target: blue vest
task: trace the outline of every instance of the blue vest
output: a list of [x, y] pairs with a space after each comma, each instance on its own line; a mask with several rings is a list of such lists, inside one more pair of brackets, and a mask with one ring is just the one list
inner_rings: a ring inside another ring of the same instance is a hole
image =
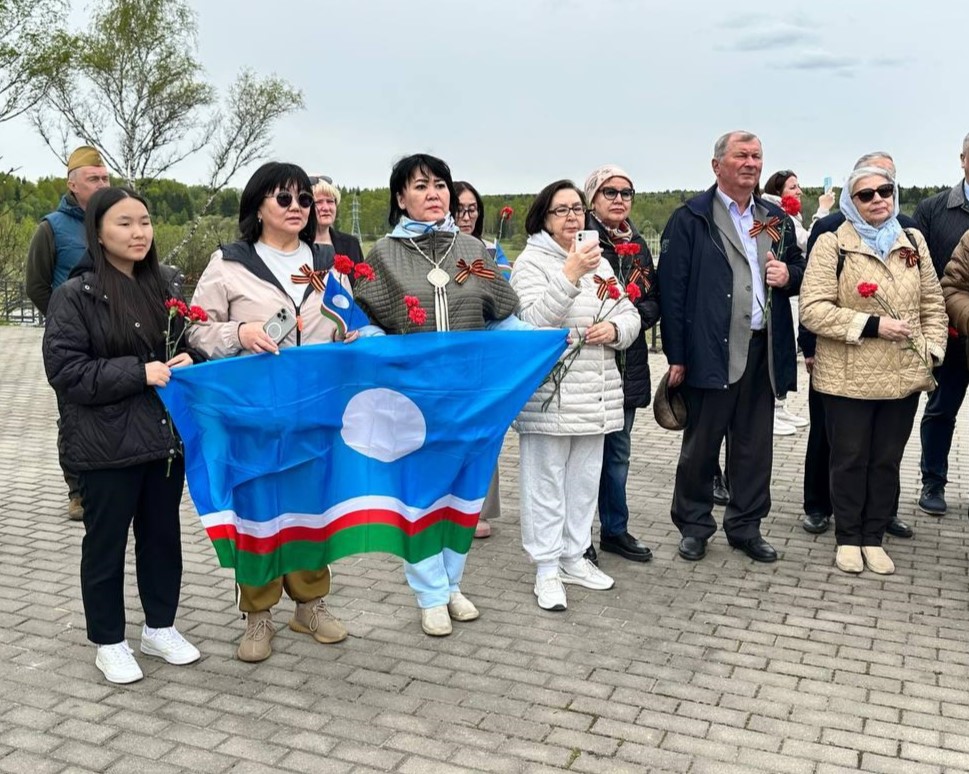
[[56, 288], [65, 281], [86, 251], [87, 247], [84, 225], [84, 211], [79, 205], [69, 203], [67, 195], [63, 195], [57, 210], [47, 215], [42, 219], [47, 221], [52, 229], [56, 254], [52, 285], [52, 289]]

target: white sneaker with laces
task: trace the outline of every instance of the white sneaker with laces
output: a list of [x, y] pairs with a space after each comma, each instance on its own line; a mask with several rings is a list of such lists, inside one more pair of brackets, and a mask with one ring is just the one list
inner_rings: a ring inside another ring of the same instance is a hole
[[792, 425], [780, 419], [775, 412], [773, 427], [773, 434], [776, 436], [788, 436], [796, 434], [796, 428]]
[[775, 406], [775, 420], [778, 419], [787, 424], [791, 425], [796, 428], [807, 427], [810, 423], [808, 419], [793, 414], [789, 412], [784, 404]]
[[563, 583], [576, 585], [595, 590], [604, 590], [611, 589], [615, 584], [614, 579], [607, 575], [586, 558], [582, 557], [572, 562], [561, 562], [560, 567], [560, 576]]
[[566, 592], [558, 573], [544, 576], [537, 576], [534, 591], [540, 608], [551, 611], [563, 611], [567, 609], [567, 601]]
[[174, 626], [164, 628], [152, 629], [146, 626], [143, 629], [140, 647], [141, 652], [148, 655], [160, 657], [170, 664], [177, 665], [185, 665], [197, 661], [200, 657], [200, 651], [183, 637]]
[[127, 684], [141, 680], [144, 675], [133, 655], [133, 651], [125, 640], [111, 645], [98, 645], [95, 664], [109, 682], [117, 684]]

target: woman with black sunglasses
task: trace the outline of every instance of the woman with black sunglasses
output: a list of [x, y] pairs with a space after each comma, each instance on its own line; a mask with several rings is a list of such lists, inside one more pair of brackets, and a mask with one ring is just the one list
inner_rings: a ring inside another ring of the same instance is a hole
[[837, 541], [836, 567], [847, 573], [861, 573], [865, 567], [878, 574], [893, 574], [895, 565], [880, 545], [896, 505], [901, 457], [912, 428], [920, 392], [934, 389], [932, 370], [944, 357], [947, 335], [947, 319], [940, 286], [925, 240], [916, 229], [903, 229], [898, 220], [898, 189], [891, 172], [878, 167], [863, 167], [853, 171], [840, 195], [840, 208], [847, 221], [835, 232], [821, 235], [814, 245], [801, 289], [801, 322], [818, 336], [812, 379], [812, 386], [822, 397], [830, 446], [830, 486]]
[[[216, 250], [201, 277], [192, 302], [206, 310], [209, 322], [192, 325], [188, 335], [193, 346], [212, 358], [232, 357], [243, 353], [278, 352], [278, 348], [331, 342], [339, 338], [336, 326], [319, 312], [323, 295], [310, 277], [329, 270], [333, 256], [325, 256], [313, 242], [317, 232], [316, 212], [309, 178], [303, 169], [293, 164], [270, 162], [257, 169], [241, 194], [239, 221], [241, 239]], [[248, 625], [236, 655], [241, 661], [256, 662], [269, 658], [274, 630], [272, 610], [284, 591], [297, 603], [289, 629], [311, 635], [320, 643], [337, 643], [348, 637], [346, 628], [329, 611], [324, 600], [330, 589], [329, 568], [289, 573], [263, 586], [239, 585], [240, 608], [246, 615]], [[264, 331], [265, 322], [281, 311], [298, 324], [276, 341]]]
[[[605, 165], [594, 170], [585, 181], [585, 195], [591, 206], [586, 218], [586, 228], [598, 231], [602, 257], [608, 261], [621, 287], [625, 288], [631, 282], [637, 285], [641, 293], [634, 303], [640, 315], [640, 330], [628, 349], [613, 353], [623, 381], [623, 428], [605, 436], [598, 499], [601, 550], [617, 554], [631, 561], [646, 562], [652, 558], [651, 550], [628, 532], [629, 513], [626, 492], [631, 446], [631, 433], [637, 408], [646, 408], [652, 399], [646, 333], [659, 319], [659, 298], [652, 256], [645, 240], [629, 219], [635, 194], [631, 176], [615, 165]], [[586, 557], [597, 564], [595, 548], [590, 544]]]

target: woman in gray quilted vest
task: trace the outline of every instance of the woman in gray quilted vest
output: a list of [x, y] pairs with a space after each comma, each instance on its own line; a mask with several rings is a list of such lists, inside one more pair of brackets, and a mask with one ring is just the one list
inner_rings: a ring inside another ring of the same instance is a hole
[[[367, 258], [375, 273], [376, 281], [356, 284], [354, 299], [374, 324], [389, 334], [478, 330], [522, 325], [513, 315], [518, 299], [481, 240], [460, 232], [453, 219], [458, 203], [449, 166], [439, 158], [419, 153], [400, 159], [391, 172], [389, 221], [393, 232], [378, 241]], [[467, 555], [447, 550], [414, 564], [405, 562], [405, 575], [421, 610], [422, 629], [430, 636], [445, 636], [452, 632], [452, 620], [469, 621], [478, 618], [480, 612], [459, 590]], [[423, 322], [414, 322], [404, 297], [417, 298], [426, 315]]]
[[882, 547], [882, 540], [895, 508], [902, 455], [913, 425], [920, 392], [934, 389], [933, 368], [943, 360], [947, 336], [947, 318], [939, 282], [925, 240], [916, 229], [903, 229], [898, 221], [898, 187], [889, 170], [863, 166], [852, 173], [841, 193], [840, 208], [847, 220], [834, 232], [820, 235], [812, 251], [801, 289], [800, 322], [818, 336], [811, 384], [822, 397], [830, 446], [830, 486], [837, 541], [836, 566], [846, 573], [860, 573], [866, 568], [877, 574], [893, 574], [895, 565]]

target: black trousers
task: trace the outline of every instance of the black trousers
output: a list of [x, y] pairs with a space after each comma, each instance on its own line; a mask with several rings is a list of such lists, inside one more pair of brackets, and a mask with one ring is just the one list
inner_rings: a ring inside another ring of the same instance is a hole
[[125, 639], [124, 580], [125, 554], [129, 528], [134, 527], [136, 572], [139, 594], [145, 614], [146, 626], [163, 629], [174, 624], [179, 598], [182, 570], [179, 509], [184, 483], [184, 461], [179, 457], [172, 462], [170, 476], [166, 477], [167, 459], [122, 468], [84, 471], [78, 475], [83, 500], [85, 535], [82, 542], [81, 565], [81, 589], [89, 640], [97, 644], [114, 644]]
[[929, 396], [920, 427], [922, 452], [920, 465], [923, 485], [944, 487], [948, 481], [948, 461], [957, 417], [969, 386], [969, 369], [967, 365], [966, 340], [950, 338], [943, 363], [933, 371], [938, 385]]
[[911, 434], [920, 394], [916, 393], [903, 399], [887, 400], [863, 400], [825, 394], [823, 398], [828, 436], [831, 448], [830, 468], [831, 498], [835, 520], [837, 545], [880, 546], [886, 529], [894, 514], [898, 502], [900, 465], [905, 446]]
[[80, 495], [77, 472], [72, 469], [66, 454], [66, 441], [63, 434], [61, 416], [64, 404], [59, 394], [55, 393], [57, 399], [58, 413], [59, 417], [57, 421], [58, 432], [57, 443], [59, 462], [66, 483], [69, 491], [69, 497], [73, 498]]
[[721, 444], [726, 436], [726, 471], [731, 497], [725, 511], [723, 528], [729, 538], [739, 541], [759, 536], [761, 520], [768, 514], [771, 504], [769, 487], [772, 467], [774, 396], [770, 384], [767, 353], [768, 339], [764, 336], [751, 338], [745, 372], [741, 379], [724, 390], [684, 387], [688, 416], [677, 467], [671, 516], [682, 536], [709, 539], [718, 528], [712, 514], [713, 502], [712, 479], [717, 469]]
[[829, 474], [830, 454], [822, 395], [813, 388], [813, 380], [809, 380], [808, 405], [810, 422], [804, 466], [803, 499], [804, 514], [831, 516], [833, 512], [831, 503]]

